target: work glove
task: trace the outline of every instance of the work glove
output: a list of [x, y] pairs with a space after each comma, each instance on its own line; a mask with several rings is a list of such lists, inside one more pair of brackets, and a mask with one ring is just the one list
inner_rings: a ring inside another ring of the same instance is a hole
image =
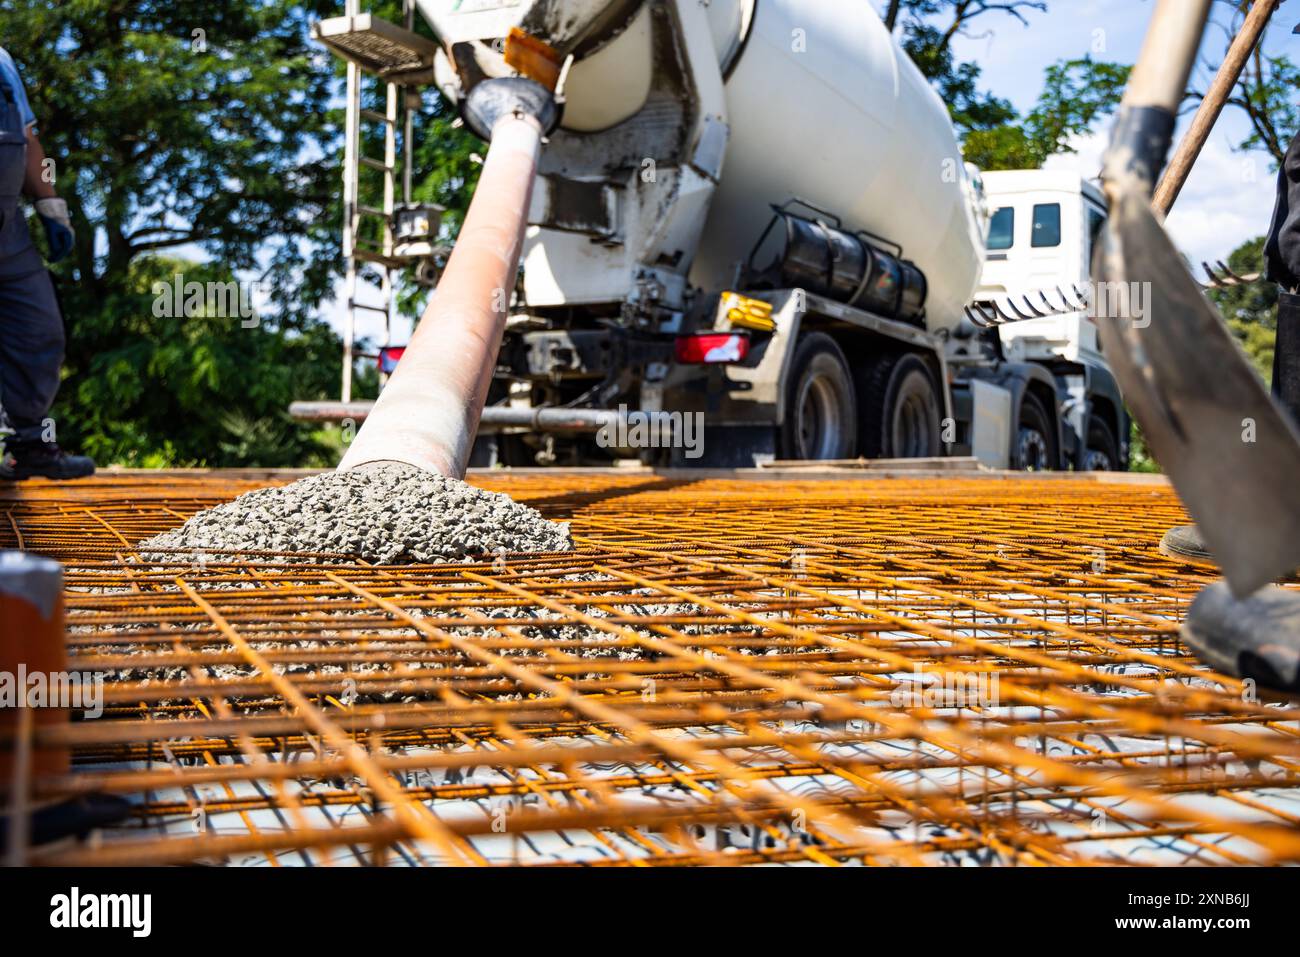
[[49, 258], [51, 263], [57, 263], [66, 257], [73, 249], [75, 236], [69, 217], [66, 201], [56, 197], [38, 199], [34, 206], [45, 228], [49, 249]]

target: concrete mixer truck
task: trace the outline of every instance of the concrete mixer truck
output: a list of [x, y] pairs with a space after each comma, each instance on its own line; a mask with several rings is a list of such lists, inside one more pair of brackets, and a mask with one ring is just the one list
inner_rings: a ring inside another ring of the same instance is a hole
[[[1125, 467], [1128, 429], [1117, 388], [1095, 346], [1080, 347], [1087, 322], [1077, 304], [1041, 295], [1025, 334], [980, 319], [995, 314], [970, 303], [1086, 283], [1089, 235], [1104, 207], [1096, 190], [1029, 172], [991, 199], [978, 172], [965, 164], [944, 104], [863, 0], [414, 0], [439, 42], [361, 14], [323, 21], [315, 33], [337, 53], [403, 86], [433, 82], [485, 140], [502, 112], [528, 115], [544, 134], [524, 230], [518, 284], [506, 292], [504, 332], [473, 449], [473, 465], [596, 464], [629, 457], [660, 465], [743, 467], [767, 460], [931, 457], [973, 454], [992, 465], [1040, 469]], [[1054, 246], [1013, 234], [1055, 204]], [[1012, 241], [985, 258], [989, 218]]]

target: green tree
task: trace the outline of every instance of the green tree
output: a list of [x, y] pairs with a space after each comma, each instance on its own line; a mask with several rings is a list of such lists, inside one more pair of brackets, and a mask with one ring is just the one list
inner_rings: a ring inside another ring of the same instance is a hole
[[1086, 58], [1059, 62], [1047, 68], [1043, 89], [1034, 108], [1017, 123], [1007, 123], [987, 129], [970, 129], [964, 138], [963, 149], [966, 159], [984, 170], [1040, 168], [1049, 156], [1071, 151], [1070, 138], [1089, 132], [1098, 120], [1112, 113], [1120, 101], [1131, 67]]
[[[14, 0], [0, 15], [0, 31], [23, 72], [46, 151], [56, 161], [56, 186], [69, 205], [78, 236], [74, 255], [54, 270], [69, 330], [65, 382], [54, 413], [62, 439], [107, 461], [137, 464], [240, 464], [254, 462], [252, 448], [228, 433], [240, 421], [283, 450], [272, 462], [292, 465], [314, 448], [311, 429], [288, 422], [284, 410], [290, 398], [325, 394], [319, 373], [333, 335], [313, 317], [337, 270], [338, 173], [332, 153], [338, 123], [328, 107], [334, 80], [326, 58], [307, 40], [307, 20], [335, 4], [258, 0], [217, 4], [196, 0], [75, 0], [55, 6], [40, 0]], [[260, 280], [269, 299], [257, 328], [205, 315], [162, 319], [153, 314], [152, 284], [183, 271], [189, 280]]]
[[1047, 12], [1046, 0], [1012, 0], [998, 3], [985, 0], [890, 0], [883, 13], [887, 28], [901, 30], [900, 43], [948, 106], [967, 160], [986, 170], [1039, 168], [1049, 156], [1068, 151], [1071, 137], [1089, 132], [1098, 119], [1112, 112], [1119, 102], [1130, 68], [1086, 57], [1060, 62], [1047, 68], [1043, 89], [1034, 108], [1023, 117], [1010, 102], [978, 87], [982, 69], [975, 63], [957, 61], [951, 45], [957, 36], [972, 36], [972, 29], [990, 22], [991, 13], [1011, 18], [1023, 26], [1030, 26], [1029, 14]]
[[[1277, 324], [1278, 290], [1276, 284], [1259, 277], [1250, 282], [1210, 290], [1209, 294], [1264, 381], [1270, 384]], [[1264, 236], [1259, 236], [1242, 244], [1231, 253], [1226, 264], [1237, 275], [1247, 277], [1260, 274], [1263, 268]]]
[[[1245, 114], [1250, 124], [1248, 135], [1236, 147], [1242, 151], [1260, 149], [1271, 155], [1274, 170], [1281, 164], [1291, 139], [1300, 128], [1300, 110], [1295, 93], [1300, 84], [1300, 69], [1285, 55], [1272, 56], [1265, 52], [1269, 29], [1267, 28], [1248, 60], [1227, 103]], [[1223, 34], [1225, 51], [1240, 27], [1251, 5], [1250, 0], [1218, 0], [1213, 27]], [[1194, 91], [1189, 94], [1189, 101], [1196, 102], [1203, 98], [1203, 93]]]
[[[342, 12], [336, 0], [66, 0], [10, 0], [0, 12], [0, 33], [23, 73], [47, 152], [56, 162], [58, 190], [68, 201], [79, 239], [73, 256], [54, 270], [70, 334], [64, 384], [55, 412], [61, 439], [106, 461], [140, 464], [296, 464], [321, 458], [322, 436], [313, 427], [292, 423], [283, 412], [290, 400], [336, 396], [340, 342], [319, 317], [319, 304], [332, 295], [340, 270], [342, 65], [309, 38], [310, 21]], [[449, 206], [448, 230], [455, 229], [476, 172], [467, 135], [451, 128], [453, 116], [431, 91], [418, 118], [417, 198]], [[257, 329], [206, 316], [166, 319], [153, 316], [150, 288], [170, 270], [194, 279], [258, 281], [266, 293]], [[359, 395], [375, 386], [373, 371], [359, 379]]]
[[[241, 0], [217, 5], [207, 0], [76, 0], [54, 6], [42, 0], [15, 0], [0, 17], [4, 37], [24, 39], [22, 47], [9, 47], [24, 73], [46, 151], [57, 160], [58, 189], [68, 201], [79, 236], [73, 261], [62, 271], [71, 294], [95, 302], [122, 290], [136, 257], [189, 247], [198, 248], [232, 271], [254, 271], [269, 284], [280, 324], [306, 321], [331, 283], [337, 243], [337, 168], [332, 148], [338, 137], [338, 116], [328, 108], [336, 83], [325, 53], [308, 39], [308, 21], [336, 10], [329, 0]], [[93, 343], [81, 338], [72, 347], [73, 364], [82, 364]]]
[[[232, 275], [219, 266], [159, 256], [137, 257], [102, 309], [113, 318], [115, 334], [88, 362], [82, 374], [65, 382], [62, 404], [74, 410], [84, 449], [100, 460], [141, 467], [252, 464], [274, 467], [333, 464], [326, 438], [288, 420], [287, 403], [303, 394], [324, 394], [334, 381], [339, 353], [337, 339], [324, 324], [314, 323], [289, 334], [256, 316], [231, 315], [225, 300], [207, 295], [208, 283], [225, 284]], [[202, 304], [190, 304], [183, 319], [173, 318], [178, 309], [172, 294], [177, 276], [203, 290]]]
[[1011, 0], [992, 4], [983, 0], [893, 0], [883, 14], [887, 29], [900, 31], [900, 44], [947, 105], [959, 134], [999, 129], [1019, 117], [1011, 102], [979, 89], [980, 67], [974, 63], [957, 61], [951, 44], [959, 36], [969, 36], [977, 23], [987, 22], [989, 13], [1001, 13], [1027, 25], [1027, 12], [1045, 12], [1045, 0]]

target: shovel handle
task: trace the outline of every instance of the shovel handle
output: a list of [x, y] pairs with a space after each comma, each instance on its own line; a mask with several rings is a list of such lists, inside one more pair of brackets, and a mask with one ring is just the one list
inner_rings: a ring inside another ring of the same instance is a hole
[[1108, 156], [1105, 177], [1110, 180], [1136, 175], [1151, 192], [1166, 159], [1176, 120], [1177, 110], [1183, 98], [1208, 17], [1212, 0], [1158, 0], [1139, 55], [1125, 91], [1114, 136]]
[[1168, 215], [1241, 74], [1248, 59], [1281, 0], [1256, 0], [1231, 45], [1215, 78], [1200, 105], [1190, 127], [1179, 145], [1156, 189], [1153, 206], [1161, 215]]
[[1174, 114], [1181, 103], [1201, 40], [1212, 0], [1159, 0], [1147, 30], [1138, 60], [1132, 71], [1122, 104], [1126, 108], [1156, 107]]

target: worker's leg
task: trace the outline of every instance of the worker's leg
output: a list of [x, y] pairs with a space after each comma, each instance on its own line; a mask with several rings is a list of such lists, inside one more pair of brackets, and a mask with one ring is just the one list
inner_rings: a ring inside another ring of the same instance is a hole
[[32, 270], [14, 270], [15, 260], [0, 264], [0, 401], [16, 434], [5, 442], [5, 459], [0, 464], [0, 478], [12, 480], [36, 477], [71, 479], [94, 474], [94, 464], [88, 457], [67, 455], [58, 447], [49, 412], [58, 390], [65, 343], [63, 322], [50, 277], [43, 267]]
[[1290, 414], [1293, 423], [1300, 431], [1300, 295], [1284, 292], [1280, 294], [1273, 369], [1273, 394], [1282, 408]]
[[1296, 294], [1300, 287], [1300, 132], [1289, 146], [1278, 174], [1275, 210], [1265, 247], [1266, 277], [1281, 287], [1273, 370], [1273, 395], [1300, 428], [1300, 295]]
[[7, 276], [0, 272], [0, 403], [5, 409], [15, 434], [9, 445], [19, 448], [40, 444], [48, 434], [45, 422], [58, 390], [65, 342], [62, 319], [49, 275], [41, 269], [25, 274]]

